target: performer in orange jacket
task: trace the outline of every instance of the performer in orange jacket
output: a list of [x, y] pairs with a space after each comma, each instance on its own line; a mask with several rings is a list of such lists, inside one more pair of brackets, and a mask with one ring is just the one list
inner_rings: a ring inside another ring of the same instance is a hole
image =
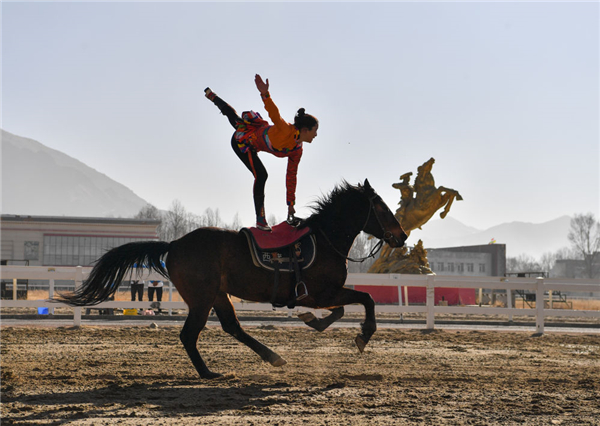
[[318, 121], [314, 116], [306, 114], [304, 108], [299, 109], [294, 119], [294, 124], [287, 123], [281, 116], [278, 109], [272, 100], [269, 93], [269, 81], [264, 82], [260, 75], [256, 74], [255, 82], [273, 125], [262, 119], [259, 113], [252, 111], [243, 112], [241, 118], [232, 107], [220, 98], [209, 88], [204, 89], [206, 97], [213, 102], [228, 119], [231, 124], [236, 130], [231, 141], [232, 148], [240, 159], [253, 174], [255, 179], [253, 191], [255, 208], [257, 219], [257, 228], [266, 231], [271, 231], [266, 219], [264, 207], [264, 189], [268, 174], [257, 153], [261, 151], [268, 152], [278, 157], [288, 157], [288, 162], [286, 178], [288, 217], [293, 219], [298, 166], [303, 152], [303, 142], [311, 143], [317, 135]]

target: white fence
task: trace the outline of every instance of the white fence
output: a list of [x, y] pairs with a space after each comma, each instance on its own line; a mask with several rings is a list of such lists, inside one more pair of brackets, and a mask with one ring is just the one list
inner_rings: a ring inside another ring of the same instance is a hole
[[[577, 292], [600, 292], [600, 280], [529, 278], [475, 277], [428, 275], [380, 274], [349, 274], [346, 285], [385, 286], [398, 286], [399, 301], [398, 305], [376, 305], [376, 312], [407, 313], [426, 313], [426, 329], [434, 329], [436, 313], [474, 314], [485, 315], [507, 315], [510, 321], [513, 315], [535, 316], [537, 333], [544, 333], [544, 318], [550, 316], [600, 318], [600, 311], [571, 310], [561, 309], [545, 309], [544, 303], [536, 303], [535, 309], [517, 309], [512, 306], [512, 290], [526, 290], [535, 292], [537, 301], [544, 301], [544, 292], [562, 291]], [[48, 267], [2, 266], [0, 277], [4, 280], [13, 280], [13, 300], [1, 300], [2, 307], [68, 307], [67, 305], [54, 303], [47, 300], [16, 300], [17, 279], [40, 280], [48, 280], [50, 284], [50, 298], [54, 293], [54, 283], [58, 280], [75, 280], [75, 286], [79, 287], [91, 270], [91, 267]], [[483, 306], [434, 306], [434, 289], [443, 287], [448, 288], [465, 288], [507, 290], [507, 308]], [[408, 304], [406, 298], [402, 296], [401, 287], [426, 287], [426, 304], [418, 306]], [[151, 302], [107, 301], [93, 307], [95, 308], [149, 308]], [[267, 303], [258, 303], [243, 302], [234, 304], [237, 310], [271, 310], [271, 305]], [[161, 302], [161, 309], [184, 309], [188, 306], [183, 302], [171, 302], [172, 288], [170, 284], [169, 301]], [[81, 325], [81, 309], [74, 308], [74, 325]], [[144, 274], [143, 280], [163, 280], [159, 274]], [[355, 305], [346, 307], [347, 312], [355, 312], [363, 310], [362, 306]]]

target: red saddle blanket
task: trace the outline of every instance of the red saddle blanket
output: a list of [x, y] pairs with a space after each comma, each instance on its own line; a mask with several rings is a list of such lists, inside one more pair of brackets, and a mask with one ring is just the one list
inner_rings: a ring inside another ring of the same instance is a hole
[[263, 231], [256, 228], [255, 227], [247, 228], [252, 235], [255, 242], [260, 249], [275, 249], [289, 246], [312, 231], [307, 227], [300, 229], [290, 225], [285, 221], [272, 227], [272, 231]]

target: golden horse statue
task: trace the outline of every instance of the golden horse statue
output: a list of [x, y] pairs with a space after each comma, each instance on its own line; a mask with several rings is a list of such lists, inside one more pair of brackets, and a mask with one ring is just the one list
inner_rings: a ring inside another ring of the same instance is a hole
[[429, 221], [436, 211], [443, 207], [444, 209], [440, 216], [441, 218], [445, 218], [449, 211], [454, 200], [463, 200], [462, 196], [456, 190], [442, 186], [436, 188], [434, 179], [431, 172], [435, 159], [431, 158], [419, 167], [413, 188], [409, 183], [412, 172], [406, 173], [400, 177], [401, 181], [392, 185], [395, 188], [400, 190], [401, 194], [400, 206], [395, 215], [398, 220], [407, 234], [411, 231], [417, 228], [421, 229], [422, 225]]
[[[435, 159], [431, 158], [419, 167], [413, 187], [410, 183], [410, 178], [414, 173], [408, 172], [399, 177], [401, 181], [392, 185], [395, 188], [400, 190], [401, 194], [400, 206], [396, 211], [395, 216], [402, 226], [406, 234], [410, 235], [411, 231], [422, 227], [441, 208], [445, 209], [439, 214], [442, 219], [446, 217], [454, 200], [463, 200], [462, 196], [456, 190], [441, 186], [436, 188], [434, 179], [431, 172]], [[401, 250], [395, 250], [386, 244], [382, 249], [381, 255], [369, 269], [370, 273], [413, 273], [422, 274], [431, 273], [426, 256], [426, 251], [423, 247], [421, 239], [409, 254], [407, 247]]]

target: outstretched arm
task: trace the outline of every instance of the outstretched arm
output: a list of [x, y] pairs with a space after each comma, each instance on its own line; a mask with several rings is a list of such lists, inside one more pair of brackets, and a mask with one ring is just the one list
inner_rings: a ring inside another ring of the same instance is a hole
[[255, 83], [257, 88], [261, 94], [261, 96], [268, 94], [269, 86], [269, 82], [267, 78], [265, 83], [262, 78], [259, 74], [255, 74]]
[[270, 96], [269, 91], [269, 80], [263, 81], [262, 77], [258, 73], [255, 76], [255, 82], [256, 86], [260, 93], [264, 104], [267, 111], [275, 127], [279, 127], [280, 129], [284, 129], [288, 127], [288, 123], [282, 118], [277, 107], [273, 102]]
[[295, 213], [295, 197], [297, 181], [297, 172], [299, 163], [302, 156], [303, 150], [299, 149], [300, 150], [292, 151], [288, 157], [288, 162], [286, 176], [286, 199], [288, 207], [288, 219]]

